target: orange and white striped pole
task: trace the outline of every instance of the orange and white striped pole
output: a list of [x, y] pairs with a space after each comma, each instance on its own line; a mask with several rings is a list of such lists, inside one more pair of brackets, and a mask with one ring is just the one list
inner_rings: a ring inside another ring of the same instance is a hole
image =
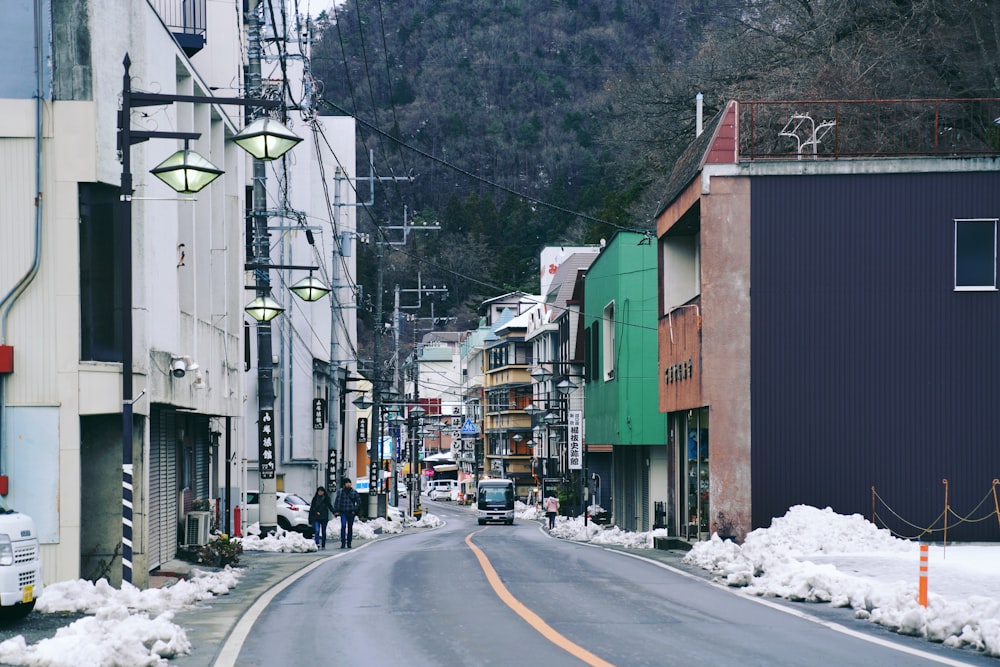
[[927, 608], [928, 603], [928, 577], [929, 545], [925, 544], [920, 544], [919, 586], [918, 601], [921, 607]]

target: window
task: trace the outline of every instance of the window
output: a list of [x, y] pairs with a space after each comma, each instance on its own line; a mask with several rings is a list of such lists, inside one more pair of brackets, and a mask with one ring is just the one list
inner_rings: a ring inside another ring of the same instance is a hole
[[955, 219], [955, 291], [981, 291], [996, 290], [996, 251], [997, 219]]
[[677, 306], [687, 303], [699, 295], [701, 291], [700, 276], [700, 235], [670, 235], [662, 237], [660, 241], [661, 299], [661, 315], [665, 315]]
[[119, 253], [120, 237], [116, 218], [119, 195], [119, 188], [82, 182], [79, 187], [79, 235], [81, 346], [81, 360], [113, 362], [122, 360], [120, 340], [121, 320], [118, 308], [121, 286]]
[[615, 305], [613, 300], [603, 309], [602, 328], [602, 364], [605, 381], [614, 380], [615, 374]]

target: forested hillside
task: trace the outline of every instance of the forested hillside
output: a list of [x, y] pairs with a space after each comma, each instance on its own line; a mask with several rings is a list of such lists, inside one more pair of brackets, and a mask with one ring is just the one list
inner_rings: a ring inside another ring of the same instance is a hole
[[[544, 244], [594, 242], [620, 228], [650, 229], [674, 160], [694, 136], [694, 97], [704, 93], [708, 118], [729, 99], [988, 97], [1000, 95], [1000, 1], [980, 0], [347, 0], [334, 15], [320, 17], [321, 36], [313, 52], [314, 73], [323, 83], [324, 113], [355, 115], [360, 126], [358, 165], [366, 164], [371, 150], [379, 177], [414, 175], [412, 182], [386, 182], [377, 189], [375, 206], [362, 217], [362, 224], [402, 224], [404, 206], [419, 219], [442, 224], [442, 231], [412, 234], [407, 247], [390, 253], [386, 286], [412, 287], [418, 270], [426, 283], [447, 284], [451, 292], [437, 314], [466, 314], [482, 299], [512, 289], [537, 290], [537, 252]], [[375, 286], [366, 262], [361, 279], [366, 286]]]

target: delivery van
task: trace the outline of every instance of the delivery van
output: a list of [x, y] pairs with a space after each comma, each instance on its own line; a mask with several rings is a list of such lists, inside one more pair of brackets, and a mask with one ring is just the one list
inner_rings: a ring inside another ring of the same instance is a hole
[[514, 505], [515, 493], [513, 481], [508, 479], [486, 479], [479, 481], [477, 489], [477, 517], [479, 525], [484, 525], [488, 522], [502, 522], [512, 526], [514, 522]]

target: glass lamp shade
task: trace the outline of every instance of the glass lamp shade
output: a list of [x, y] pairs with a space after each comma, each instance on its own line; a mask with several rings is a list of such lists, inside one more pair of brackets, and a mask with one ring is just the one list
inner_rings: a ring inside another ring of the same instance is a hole
[[269, 322], [285, 311], [275, 300], [268, 296], [263, 296], [255, 299], [243, 309], [258, 322]]
[[213, 181], [224, 172], [198, 153], [185, 147], [173, 154], [150, 172], [177, 192], [186, 194], [197, 193]]
[[557, 389], [562, 395], [567, 395], [573, 392], [579, 386], [569, 380], [563, 380], [557, 384]]
[[278, 159], [302, 140], [280, 123], [268, 117], [261, 117], [244, 127], [234, 138], [234, 142], [257, 159], [267, 161]]
[[373, 406], [373, 402], [369, 399], [366, 396], [362, 395], [353, 400], [352, 402], [358, 409], [365, 410], [369, 409]]
[[317, 301], [331, 291], [322, 281], [310, 275], [297, 282], [289, 288], [291, 291], [304, 301], [311, 302]]
[[417, 405], [409, 410], [409, 415], [412, 417], [418, 418], [422, 416], [426, 413], [426, 409], [422, 408], [421, 406]]
[[523, 412], [527, 413], [529, 415], [534, 415], [540, 413], [543, 409], [534, 405], [530, 403], [523, 408]]
[[519, 443], [524, 440], [523, 436], [519, 434], [514, 434], [516, 435], [512, 436], [512, 440], [517, 443]]
[[392, 424], [398, 426], [406, 422], [405, 416], [404, 418], [400, 413], [396, 413], [391, 416], [388, 421]]
[[547, 370], [543, 367], [538, 367], [530, 373], [531, 377], [535, 379], [535, 381], [544, 383], [551, 379], [553, 375], [552, 371]]

